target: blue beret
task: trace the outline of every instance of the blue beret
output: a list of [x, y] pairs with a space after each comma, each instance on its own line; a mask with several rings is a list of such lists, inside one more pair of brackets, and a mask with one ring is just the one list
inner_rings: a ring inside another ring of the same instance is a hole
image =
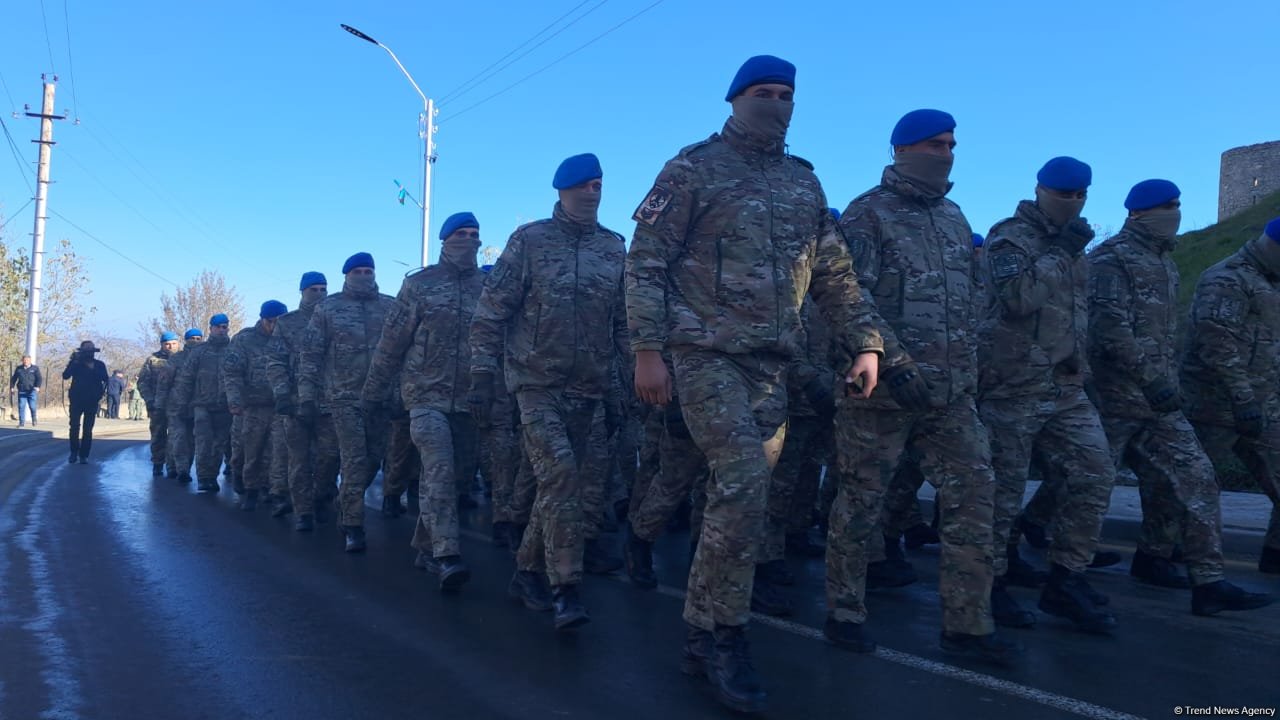
[[203, 337], [203, 332], [198, 328], [189, 328], [184, 334], [184, 339], [188, 340], [195, 337]]
[[748, 87], [759, 84], [774, 83], [786, 85], [794, 90], [796, 69], [792, 63], [772, 55], [758, 55], [750, 58], [743, 63], [733, 79], [725, 98], [726, 101], [731, 101]]
[[275, 300], [268, 300], [261, 305], [260, 312], [260, 317], [266, 319], [270, 319], [278, 317], [288, 312], [287, 306], [282, 302]]
[[972, 236], [973, 247], [978, 248], [982, 247], [985, 241], [983, 236], [977, 233], [973, 233]]
[[943, 111], [932, 109], [919, 109], [907, 113], [897, 123], [892, 131], [890, 143], [894, 146], [901, 146], [912, 145], [942, 133], [955, 130], [956, 124], [953, 116]]
[[1280, 218], [1277, 218], [1270, 221], [1265, 227], [1264, 234], [1274, 241], [1280, 243]]
[[839, 220], [841, 216], [840, 212], [837, 208], [833, 207], [829, 207], [828, 210], [834, 220]]
[[447, 217], [440, 230], [439, 239], [444, 240], [454, 232], [459, 229], [464, 228], [472, 228], [479, 229], [479, 223], [475, 216], [470, 212], [460, 212]]
[[1162, 205], [1180, 197], [1180, 190], [1173, 182], [1161, 179], [1149, 179], [1138, 183], [1132, 188], [1125, 199], [1124, 206], [1127, 210], [1142, 211]]
[[301, 277], [299, 288], [299, 292], [313, 285], [327, 285], [326, 277], [323, 273], [316, 271], [307, 271]]
[[342, 268], [343, 275], [349, 272], [354, 268], [365, 267], [372, 269], [375, 268], [373, 257], [368, 252], [359, 252], [349, 257], [345, 262]]
[[553, 187], [558, 190], [566, 189], [594, 179], [602, 178], [602, 170], [598, 159], [594, 154], [586, 153], [567, 158], [560, 164], [553, 178]]
[[1049, 160], [1037, 174], [1037, 180], [1040, 185], [1053, 190], [1066, 191], [1084, 190], [1091, 184], [1092, 174], [1090, 166], [1071, 157], [1061, 156]]
[[161, 334], [160, 339], [161, 342], [167, 342], [179, 340], [179, 336], [175, 333], [171, 331], [166, 331]]
[[210, 326], [229, 324], [228, 315], [221, 313], [213, 315], [210, 319]]

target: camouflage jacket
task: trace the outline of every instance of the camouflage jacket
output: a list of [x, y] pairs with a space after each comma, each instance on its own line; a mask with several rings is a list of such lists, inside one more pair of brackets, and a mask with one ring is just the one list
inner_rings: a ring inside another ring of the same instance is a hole
[[266, 367], [272, 335], [263, 332], [257, 324], [244, 329], [233, 338], [223, 360], [222, 375], [228, 406], [241, 408], [274, 404], [274, 398]]
[[629, 356], [622, 279], [625, 253], [623, 237], [597, 224], [586, 226], [570, 220], [557, 202], [552, 218], [526, 224], [515, 231], [487, 279], [474, 315], [470, 333], [471, 369], [476, 372], [497, 372], [499, 353], [503, 353], [507, 386], [513, 393], [528, 388], [557, 388], [585, 398], [604, 398], [610, 386], [609, 371], [615, 351]]
[[804, 388], [816, 378], [834, 392], [837, 387], [837, 374], [831, 365], [832, 343], [829, 324], [815, 306], [811, 298], [806, 296], [801, 309], [802, 334], [799, 353], [793, 357], [787, 376], [788, 415], [802, 417], [814, 417], [819, 414], [809, 401]]
[[184, 352], [188, 356], [178, 369], [170, 399], [181, 413], [199, 407], [218, 412], [228, 412], [225, 392], [221, 380], [222, 363], [231, 340], [225, 336], [211, 336], [203, 342]]
[[397, 302], [387, 314], [380, 340], [371, 362], [363, 393], [370, 400], [384, 400], [398, 375], [400, 379], [400, 399], [405, 409], [429, 408], [448, 413], [468, 411], [466, 397], [470, 384], [471, 355], [469, 344], [470, 325], [484, 284], [484, 275], [474, 268], [461, 270], [445, 262], [424, 269], [407, 277], [397, 297]]
[[1089, 372], [1086, 350], [1088, 318], [1087, 260], [1084, 255], [1074, 258], [1048, 241], [1057, 231], [1033, 201], [1022, 201], [1013, 217], [997, 223], [988, 234], [981, 262], [983, 300], [979, 312], [979, 395], [992, 398], [1034, 396], [1054, 392], [1059, 385], [1081, 385]]
[[159, 394], [158, 382], [164, 368], [172, 356], [167, 350], [160, 350], [148, 356], [139, 372], [136, 382], [136, 387], [147, 407], [159, 408], [163, 406], [156, 404]]
[[774, 353], [789, 357], [798, 353], [801, 333], [800, 307], [807, 291], [831, 321], [842, 356], [881, 350], [881, 341], [871, 320], [872, 308], [861, 299], [847, 248], [837, 230], [821, 186], [808, 163], [784, 154], [780, 146], [765, 146], [737, 130], [732, 117], [721, 133], [685, 148], [662, 169], [652, 190], [633, 215], [638, 224], [627, 258], [627, 310], [633, 350], [703, 348], [731, 354]]
[[1152, 237], [1140, 224], [1129, 221], [1117, 235], [1107, 240], [1089, 254], [1089, 356], [1101, 412], [1106, 416], [1148, 418], [1155, 416], [1141, 388], [1160, 377], [1177, 384], [1176, 346], [1179, 275], [1170, 253], [1173, 245]]
[[[877, 309], [878, 329], [885, 345], [885, 368], [915, 360], [923, 376], [933, 385], [935, 403], [946, 404], [975, 393], [977, 384], [977, 285], [973, 280], [974, 268], [972, 230], [958, 205], [942, 196], [926, 193], [900, 175], [892, 166], [885, 169], [880, 184], [852, 201], [839, 222], [850, 248], [863, 298]], [[898, 409], [885, 384], [874, 391], [869, 407]]]
[[330, 407], [353, 406], [359, 402], [373, 352], [379, 340], [386, 315], [395, 303], [395, 299], [376, 291], [358, 292], [345, 286], [341, 292], [328, 296], [316, 306], [303, 339], [298, 378], [299, 402], [314, 401]]
[[[1234, 424], [1232, 406], [1256, 402], [1264, 407], [1275, 406], [1280, 385], [1280, 277], [1269, 276], [1248, 245], [1204, 272], [1197, 283], [1191, 309], [1188, 335], [1181, 373], [1181, 386], [1187, 403], [1186, 416], [1198, 422], [1226, 426]], [[1270, 407], [1273, 421], [1276, 407]]]
[[278, 318], [275, 329], [270, 339], [266, 363], [266, 372], [274, 400], [287, 400], [297, 402], [299, 368], [303, 338], [314, 311], [315, 305], [301, 307]]
[[202, 344], [198, 342], [185, 342], [183, 349], [172, 355], [165, 364], [156, 369], [154, 410], [178, 411], [178, 407], [174, 402], [173, 389], [178, 371], [190, 356], [189, 351]]

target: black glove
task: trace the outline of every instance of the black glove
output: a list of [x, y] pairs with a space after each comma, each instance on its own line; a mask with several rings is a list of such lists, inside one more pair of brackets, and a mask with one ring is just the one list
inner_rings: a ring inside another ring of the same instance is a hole
[[295, 413], [295, 417], [297, 421], [308, 427], [313, 426], [319, 415], [318, 407], [315, 401], [311, 400], [305, 400], [300, 403], [296, 409]]
[[275, 399], [275, 415], [292, 416], [294, 413], [295, 409], [291, 399], [287, 397], [283, 397]]
[[922, 375], [917, 365], [913, 360], [890, 368], [883, 373], [883, 378], [888, 386], [891, 396], [903, 409], [911, 411], [924, 411], [933, 407], [932, 396], [932, 386]]
[[802, 390], [807, 401], [821, 417], [831, 417], [835, 412], [834, 396], [830, 385], [819, 376], [810, 379], [805, 385]]
[[1159, 377], [1144, 385], [1141, 389], [1152, 410], [1158, 413], [1170, 413], [1181, 409], [1182, 405], [1178, 387], [1163, 377]]
[[471, 377], [471, 387], [467, 399], [472, 416], [479, 427], [490, 427], [492, 407], [495, 399], [494, 374], [485, 372], [472, 372]]
[[1071, 257], [1078, 257], [1084, 249], [1095, 237], [1095, 233], [1084, 220], [1077, 218], [1068, 223], [1058, 234], [1049, 238], [1052, 244], [1065, 250]]
[[1254, 402], [1236, 405], [1233, 410], [1235, 426], [1236, 431], [1242, 436], [1250, 438], [1259, 438], [1262, 434], [1266, 427], [1266, 418], [1260, 405]]

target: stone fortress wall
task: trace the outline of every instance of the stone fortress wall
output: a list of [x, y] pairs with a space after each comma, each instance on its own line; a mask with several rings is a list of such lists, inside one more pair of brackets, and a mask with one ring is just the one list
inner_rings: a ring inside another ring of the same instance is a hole
[[1280, 190], [1280, 140], [1229, 149], [1221, 155], [1218, 220], [1220, 222], [1251, 207], [1264, 197]]

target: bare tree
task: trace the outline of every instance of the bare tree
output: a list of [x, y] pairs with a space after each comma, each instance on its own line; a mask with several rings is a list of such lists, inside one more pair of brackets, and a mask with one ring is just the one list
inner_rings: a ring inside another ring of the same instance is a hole
[[243, 299], [236, 288], [228, 285], [222, 275], [216, 271], [206, 270], [197, 275], [190, 285], [177, 289], [173, 295], [162, 293], [160, 297], [161, 315], [150, 320], [139, 329], [149, 346], [163, 331], [170, 330], [181, 335], [188, 328], [207, 329], [209, 320], [214, 314], [223, 313], [228, 316], [232, 336], [243, 327], [245, 315]]
[[[90, 302], [89, 275], [82, 259], [76, 254], [70, 240], [62, 239], [46, 250], [42, 276], [41, 311], [38, 342], [43, 357], [57, 357], [81, 340], [79, 336], [96, 309]], [[0, 238], [0, 358], [19, 358], [25, 347], [31, 261], [28, 251]]]

